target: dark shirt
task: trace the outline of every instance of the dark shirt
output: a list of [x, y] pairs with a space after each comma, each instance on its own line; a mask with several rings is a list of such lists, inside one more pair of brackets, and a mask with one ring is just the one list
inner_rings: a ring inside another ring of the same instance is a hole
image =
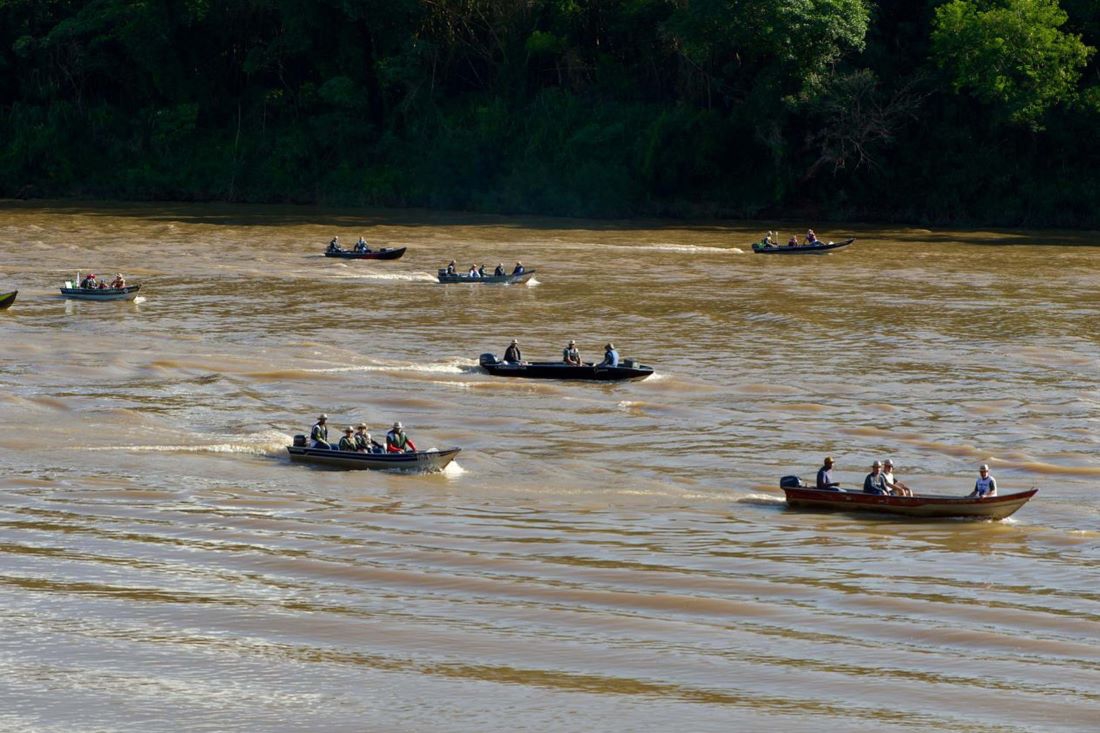
[[821, 489], [835, 489], [838, 485], [838, 483], [832, 481], [831, 469], [828, 469], [823, 466], [817, 473], [816, 488]]
[[511, 363], [518, 363], [522, 361], [522, 356], [519, 348], [515, 345], [509, 345], [504, 356], [504, 361]]
[[494, 276], [504, 276], [506, 273], [503, 266], [497, 266], [494, 271]]
[[865, 478], [863, 489], [864, 493], [879, 494], [885, 494], [889, 493], [885, 483], [884, 475], [881, 472], [877, 474], [869, 473]]
[[517, 275], [522, 274], [525, 272], [525, 268], [521, 265], [517, 265], [514, 269], [512, 273], [513, 275]]

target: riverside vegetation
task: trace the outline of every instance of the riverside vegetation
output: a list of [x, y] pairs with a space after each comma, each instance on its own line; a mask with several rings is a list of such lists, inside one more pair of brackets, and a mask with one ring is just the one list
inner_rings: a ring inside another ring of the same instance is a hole
[[497, 212], [597, 216], [659, 215], [752, 217], [794, 213], [834, 218], [866, 217], [909, 221], [1089, 227], [1100, 223], [1095, 201], [1100, 193], [1100, 69], [1093, 49], [1100, 40], [1100, 5], [1092, 0], [782, 0], [89, 0], [0, 0], [0, 196], [297, 202], [361, 206], [421, 206]]

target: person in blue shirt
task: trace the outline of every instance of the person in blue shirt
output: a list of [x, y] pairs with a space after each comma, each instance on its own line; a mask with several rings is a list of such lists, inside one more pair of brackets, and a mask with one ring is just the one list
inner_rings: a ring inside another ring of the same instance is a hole
[[974, 490], [968, 497], [976, 497], [980, 498], [993, 497], [997, 495], [997, 488], [995, 479], [989, 472], [989, 468], [987, 464], [982, 464], [979, 469], [979, 477], [976, 482]]
[[877, 494], [885, 495], [890, 493], [885, 482], [885, 478], [882, 473], [882, 463], [876, 459], [872, 465], [871, 473], [866, 475], [863, 487], [864, 493]]
[[613, 344], [609, 342], [605, 346], [605, 356], [603, 362], [598, 366], [605, 367], [619, 367], [619, 356]]
[[820, 490], [835, 490], [839, 488], [839, 483], [833, 481], [831, 473], [834, 463], [832, 456], [826, 456], [823, 461], [823, 466], [817, 471], [816, 488]]
[[521, 262], [517, 262], [513, 270], [512, 275], [514, 276], [523, 274], [525, 271], [525, 269]]
[[370, 251], [365, 239], [361, 236], [355, 245], [354, 250], [357, 253], [365, 253]]

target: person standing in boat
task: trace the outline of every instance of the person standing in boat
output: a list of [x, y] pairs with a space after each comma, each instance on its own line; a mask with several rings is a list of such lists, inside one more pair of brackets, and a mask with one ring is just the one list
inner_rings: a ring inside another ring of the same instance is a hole
[[833, 481], [831, 471], [834, 464], [834, 459], [830, 456], [826, 456], [823, 461], [823, 466], [818, 470], [816, 480], [816, 488], [820, 490], [837, 490], [840, 483]]
[[331, 445], [328, 441], [327, 414], [321, 414], [317, 421], [311, 429], [310, 438], [312, 442], [312, 447], [316, 448], [331, 449]]
[[494, 271], [493, 275], [498, 277], [507, 275], [504, 268], [503, 263], [498, 263]]
[[514, 364], [518, 364], [522, 363], [522, 355], [518, 345], [517, 339], [512, 339], [511, 343], [507, 348], [504, 355], [504, 362]]
[[982, 464], [979, 468], [979, 477], [976, 482], [974, 490], [968, 497], [984, 498], [997, 496], [997, 488], [995, 478], [990, 474], [988, 465]]
[[877, 460], [872, 464], [871, 471], [865, 478], [863, 489], [865, 493], [885, 495], [889, 494], [882, 471], [882, 463]]
[[524, 273], [525, 269], [521, 262], [517, 262], [512, 272], [512, 276], [520, 275]]
[[882, 473], [885, 485], [889, 493], [899, 496], [913, 496], [911, 489], [901, 482], [896, 480], [893, 474], [893, 469], [894, 465], [891, 459], [887, 458], [883, 463], [883, 471]]
[[608, 368], [614, 368], [619, 366], [619, 356], [613, 344], [609, 342], [605, 346], [605, 356], [603, 361], [597, 366]]
[[355, 452], [357, 451], [356, 441], [353, 435], [354, 430], [351, 426], [347, 426], [344, 430], [344, 436], [339, 440], [338, 449], [342, 451]]
[[392, 429], [386, 434], [386, 449], [388, 453], [415, 452], [416, 448], [405, 432], [400, 422], [395, 422]]
[[580, 366], [582, 364], [578, 349], [576, 347], [575, 340], [571, 339], [568, 344], [563, 350], [563, 361], [567, 364], [576, 366]]
[[371, 453], [380, 453], [384, 451], [384, 447], [376, 441], [373, 440], [369, 432], [367, 432], [367, 424], [361, 423], [356, 427], [355, 440], [355, 448], [358, 452]]

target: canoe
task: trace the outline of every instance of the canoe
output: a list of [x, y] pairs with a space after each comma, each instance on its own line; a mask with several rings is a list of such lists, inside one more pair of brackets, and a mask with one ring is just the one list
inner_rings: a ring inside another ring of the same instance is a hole
[[19, 291], [14, 291], [6, 294], [0, 294], [0, 310], [8, 309], [14, 302]]
[[762, 247], [759, 242], [752, 245], [753, 251], [758, 254], [821, 254], [836, 250], [850, 245], [855, 241], [854, 237], [841, 242], [806, 245], [790, 246], [782, 245], [770, 247]]
[[353, 250], [337, 250], [339, 251], [326, 250], [324, 254], [327, 257], [347, 259], [384, 260], [394, 260], [402, 257], [408, 247], [400, 247], [398, 248], [385, 248], [363, 252], [356, 252]]
[[291, 462], [304, 463], [333, 468], [354, 470], [369, 469], [391, 469], [422, 472], [441, 472], [460, 452], [460, 448], [402, 453], [362, 453], [291, 445], [287, 447]]
[[786, 476], [781, 479], [780, 487], [784, 490], [788, 507], [847, 512], [862, 511], [884, 513], [913, 517], [934, 518], [964, 517], [994, 519], [1003, 519], [1013, 514], [1031, 499], [1039, 490], [1034, 488], [1026, 491], [986, 498], [933, 495], [900, 496], [871, 494], [857, 489], [820, 490], [805, 483], [796, 476]]
[[122, 288], [107, 288], [103, 289], [93, 288], [78, 288], [64, 287], [60, 288], [61, 294], [68, 299], [100, 301], [135, 300], [141, 285], [133, 285]]
[[567, 364], [563, 362], [525, 362], [521, 364], [508, 363], [499, 361], [493, 353], [483, 353], [479, 359], [480, 366], [493, 376], [541, 379], [604, 381], [615, 381], [643, 379], [653, 374], [654, 369], [631, 360], [623, 360], [618, 367], [603, 367], [590, 363], [577, 366]]
[[517, 275], [507, 274], [502, 276], [488, 275], [481, 277], [472, 277], [467, 274], [448, 274], [445, 269], [440, 269], [437, 275], [439, 282], [446, 284], [455, 283], [478, 284], [519, 284], [526, 283], [535, 273], [534, 268]]

